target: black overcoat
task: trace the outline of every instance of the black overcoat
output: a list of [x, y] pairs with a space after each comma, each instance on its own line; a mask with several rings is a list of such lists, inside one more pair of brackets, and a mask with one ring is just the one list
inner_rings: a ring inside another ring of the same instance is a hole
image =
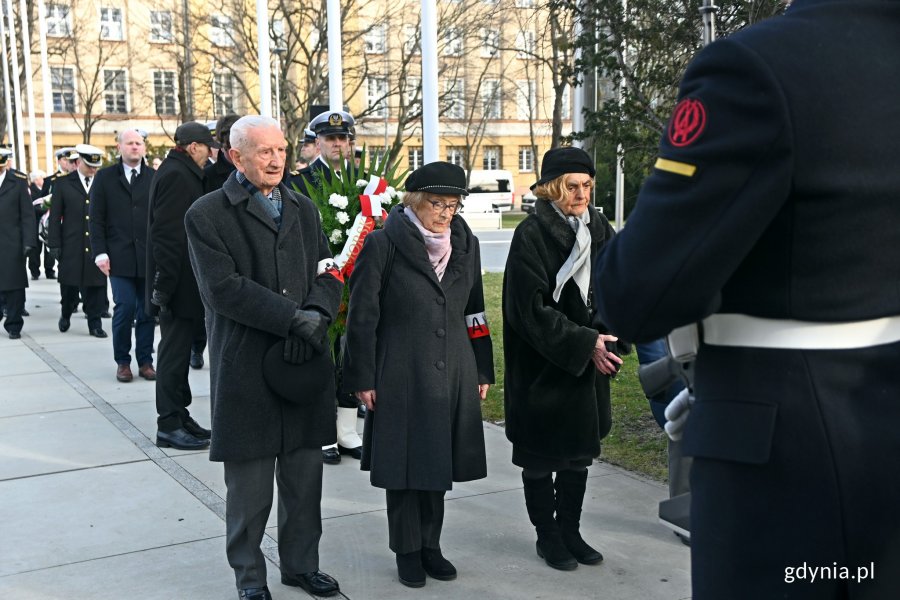
[[147, 246], [146, 242], [150, 184], [155, 174], [152, 168], [143, 163], [133, 185], [129, 183], [130, 171], [127, 176], [120, 159], [118, 163], [99, 170], [90, 189], [90, 236], [93, 255], [108, 254], [110, 262], [110, 272], [111, 276], [145, 278]]
[[[443, 278], [439, 282], [428, 259], [422, 235], [399, 206], [393, 209], [383, 228], [368, 235], [351, 277], [343, 383], [344, 392], [376, 390], [376, 408], [366, 416], [362, 469], [371, 471], [371, 484], [388, 489], [448, 490], [454, 481], [469, 481], [487, 476], [482, 421], [478, 385], [494, 382], [492, 348], [485, 320], [479, 242], [459, 216], [451, 221], [451, 256]], [[382, 305], [378, 300], [390, 240], [396, 249]], [[466, 318], [479, 319], [471, 331], [471, 337]]]
[[160, 166], [150, 185], [150, 206], [148, 214], [147, 261], [146, 312], [151, 315], [158, 314], [158, 308], [149, 301], [152, 290], [156, 288], [170, 297], [168, 307], [177, 318], [203, 318], [203, 306], [189, 258], [184, 222], [185, 215], [189, 207], [204, 194], [204, 172], [185, 152], [172, 149]]
[[[900, 171], [895, 163], [900, 149], [900, 1], [795, 0], [785, 13], [708, 45], [690, 65], [681, 84], [677, 108], [659, 147], [659, 161], [644, 185], [624, 231], [604, 250], [595, 272], [599, 311], [615, 332], [639, 340], [648, 340], [718, 312], [768, 319], [784, 336], [786, 348], [763, 348], [736, 340], [737, 346], [701, 344], [695, 366], [695, 404], [688, 419], [682, 443], [684, 454], [693, 456], [691, 534], [693, 597], [697, 600], [779, 598], [894, 598], [900, 592], [900, 484], [894, 474], [900, 472], [900, 343], [863, 341], [859, 348], [799, 350], [798, 332], [809, 331], [808, 324], [843, 324], [848, 334], [825, 334], [839, 346], [874, 328], [857, 322], [900, 316]], [[855, 581], [834, 576], [790, 582], [785, 569], [826, 564], [831, 572], [874, 565], [876, 576]]]
[[[558, 303], [552, 299], [557, 273], [570, 254], [576, 234], [547, 200], [539, 198], [535, 204], [535, 212], [518, 225], [512, 240], [504, 274], [503, 297], [505, 370], [504, 398], [505, 402], [506, 434], [509, 440], [529, 454], [559, 460], [592, 459], [600, 454], [600, 441], [611, 427], [609, 377], [598, 373], [591, 359], [600, 329], [592, 310], [582, 299], [576, 283], [572, 279], [564, 286]], [[599, 249], [613, 237], [614, 231], [602, 214], [590, 206], [591, 257], [596, 257]]]
[[[209, 345], [212, 420], [211, 461], [237, 461], [272, 456], [301, 447], [316, 448], [335, 442], [333, 394], [291, 403], [280, 398], [266, 386], [261, 364], [266, 351], [274, 344], [287, 337], [293, 316], [298, 308], [314, 308], [333, 320], [338, 310], [344, 283], [325, 272], [317, 276], [319, 262], [332, 257], [313, 201], [281, 187], [283, 206], [282, 226], [279, 230], [262, 205], [231, 175], [221, 190], [206, 195], [188, 210], [185, 220], [190, 252], [204, 304]], [[321, 373], [321, 377], [334, 377], [333, 370]]]
[[96, 266], [90, 244], [89, 229], [90, 198], [77, 171], [56, 178], [52, 188], [52, 197], [48, 227], [48, 247], [60, 249], [61, 253], [58, 265], [58, 279], [61, 284], [80, 287], [105, 286], [107, 278]]
[[205, 192], [207, 193], [221, 189], [229, 176], [236, 168], [228, 159], [224, 158], [224, 153], [220, 151], [218, 160], [214, 163], [208, 165], [203, 169], [205, 177], [204, 188]]
[[25, 264], [24, 246], [37, 247], [37, 240], [34, 211], [28, 189], [27, 175], [8, 168], [0, 189], [0, 291], [23, 289], [28, 287]]

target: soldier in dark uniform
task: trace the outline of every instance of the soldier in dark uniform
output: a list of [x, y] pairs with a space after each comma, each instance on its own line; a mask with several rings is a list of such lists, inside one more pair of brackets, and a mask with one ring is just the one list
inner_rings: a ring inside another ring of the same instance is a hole
[[207, 193], [221, 189], [229, 175], [235, 170], [235, 166], [231, 162], [228, 157], [228, 150], [231, 148], [229, 140], [231, 127], [236, 121], [240, 119], [240, 115], [230, 114], [221, 118], [216, 122], [214, 138], [221, 144], [221, 148], [218, 152], [218, 157], [215, 163], [207, 165], [204, 169], [205, 180], [204, 188]]
[[690, 66], [680, 87], [679, 101], [661, 143], [659, 157], [625, 229], [600, 255], [594, 284], [601, 318], [618, 336], [639, 342], [656, 338], [679, 326], [702, 321], [695, 375], [695, 401], [683, 429], [683, 454], [693, 456], [691, 529], [693, 599], [900, 598], [900, 368], [900, 226], [900, 172], [895, 163], [900, 152], [900, 1], [796, 0], [783, 14], [707, 46]]
[[28, 189], [28, 179], [25, 174], [9, 167], [12, 150], [3, 147], [0, 151], [0, 298], [5, 319], [4, 326], [10, 339], [20, 339], [24, 320], [25, 290], [28, 286], [25, 264], [25, 257], [37, 244], [37, 232], [34, 225], [34, 214]]
[[59, 263], [58, 273], [62, 300], [61, 316], [58, 323], [59, 331], [64, 332], [70, 328], [70, 318], [78, 301], [79, 291], [82, 297], [90, 335], [101, 338], [108, 337], [102, 326], [101, 316], [108, 301], [106, 292], [107, 278], [95, 264], [89, 237], [89, 190], [98, 167], [102, 165], [102, 150], [87, 144], [79, 144], [74, 148], [78, 155], [75, 171], [57, 179], [52, 188], [53, 198], [50, 211], [48, 244], [50, 253]]
[[[78, 156], [72, 147], [58, 149], [55, 154], [58, 165], [58, 171], [45, 177], [38, 193], [32, 193], [32, 200], [42, 199], [51, 194], [53, 185], [58, 178], [71, 172], [75, 169], [74, 159]], [[38, 245], [29, 257], [29, 266], [33, 279], [37, 279], [39, 275], [41, 246], [43, 246], [43, 262], [46, 279], [55, 279], [55, 259], [49, 254], [49, 246], [39, 238]], [[43, 203], [34, 205], [36, 220], [36, 227], [40, 233], [40, 221], [49, 210], [44, 208]]]
[[350, 138], [350, 132], [355, 122], [351, 114], [345, 111], [328, 111], [320, 114], [311, 121], [309, 127], [316, 135], [316, 147], [319, 155], [307, 167], [296, 172], [292, 172], [287, 179], [286, 183], [289, 188], [297, 187], [301, 193], [306, 194], [306, 182], [316, 186], [319, 179], [331, 180], [331, 169], [340, 172], [344, 167], [348, 159], [352, 157], [352, 150]]

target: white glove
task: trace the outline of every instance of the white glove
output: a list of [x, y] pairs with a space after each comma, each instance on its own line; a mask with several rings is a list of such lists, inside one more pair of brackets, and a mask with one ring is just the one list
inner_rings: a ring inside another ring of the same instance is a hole
[[691, 408], [695, 401], [694, 397], [686, 387], [666, 406], [664, 414], [667, 420], [664, 428], [669, 438], [673, 441], [679, 441], [682, 437], [683, 431], [691, 410]]

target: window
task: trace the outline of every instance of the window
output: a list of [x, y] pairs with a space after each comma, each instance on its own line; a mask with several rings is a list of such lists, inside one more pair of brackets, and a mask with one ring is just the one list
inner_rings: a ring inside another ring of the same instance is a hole
[[388, 149], [383, 146], [366, 146], [367, 162], [375, 164], [380, 166], [382, 162], [388, 158]]
[[516, 80], [516, 96], [517, 118], [520, 120], [529, 120], [534, 112], [536, 104], [535, 86], [533, 81], [529, 80]]
[[388, 116], [387, 96], [388, 92], [388, 88], [387, 79], [383, 77], [369, 77], [367, 80], [367, 104], [370, 110], [370, 116], [384, 118]]
[[447, 162], [461, 167], [465, 166], [467, 151], [466, 147], [454, 147], [452, 146], [448, 148], [447, 155]]
[[424, 161], [423, 148], [420, 146], [414, 146], [409, 148], [408, 153], [408, 170], [412, 171], [424, 165]]
[[100, 8], [100, 37], [104, 40], [124, 40], [124, 31], [122, 15], [122, 10], [119, 8]]
[[177, 111], [176, 106], [175, 71], [153, 71], [155, 111], [157, 115], [175, 115]]
[[213, 80], [213, 89], [214, 111], [216, 115], [224, 115], [233, 113], [237, 113], [235, 99], [235, 79], [231, 73], [214, 73]]
[[373, 25], [364, 35], [364, 49], [367, 54], [383, 54], [386, 49], [387, 33], [385, 24]]
[[408, 55], [420, 54], [420, 45], [419, 30], [417, 26], [412, 24], [405, 24], [403, 27], [404, 51]]
[[172, 13], [168, 11], [151, 11], [150, 16], [151, 25], [150, 38], [151, 42], [170, 42], [174, 41], [173, 28]]
[[46, 7], [46, 13], [47, 35], [51, 37], [67, 37], [72, 35], [72, 24], [69, 6], [58, 4], [48, 4]]
[[128, 111], [127, 98], [127, 88], [126, 71], [123, 69], [103, 69], [104, 81], [104, 92], [105, 112], [109, 113], [126, 114]]
[[534, 168], [534, 153], [532, 147], [528, 146], [521, 146], [519, 149], [519, 172], [533, 172]]
[[533, 0], [515, 0], [515, 6], [518, 8], [530, 8], [534, 7], [534, 3]]
[[[222, 47], [230, 47], [234, 46], [234, 41], [230, 34], [231, 30], [232, 22], [230, 17], [220, 14], [211, 16], [210, 42], [215, 46]], [[216, 113], [220, 115], [225, 113]]]
[[496, 56], [499, 51], [500, 43], [500, 31], [487, 28], [481, 28], [479, 37], [481, 44], [481, 57], [489, 57]]
[[461, 56], [463, 49], [463, 39], [462, 34], [459, 28], [452, 27], [447, 29], [444, 39], [444, 50], [443, 54], [449, 56]]
[[406, 98], [407, 106], [411, 106], [419, 104], [421, 80], [419, 77], [408, 77], [406, 80]]
[[498, 146], [485, 146], [483, 150], [483, 169], [488, 170], [502, 169], [501, 164], [502, 148]]
[[518, 33], [516, 39], [517, 57], [523, 59], [534, 58], [536, 49], [535, 36], [534, 31], [523, 31]]
[[446, 81], [444, 103], [446, 117], [452, 119], [462, 119], [465, 115], [464, 92], [464, 81], [461, 79], [452, 79]]
[[501, 93], [500, 80], [496, 79], [486, 79], [482, 82], [481, 93], [481, 99], [483, 116], [488, 119], [497, 119], [501, 118]]
[[74, 69], [67, 67], [51, 67], [51, 80], [53, 112], [63, 112], [74, 113], [76, 108], [75, 99], [75, 90]]
[[571, 93], [571, 89], [570, 85], [566, 84], [562, 91], [561, 104], [561, 119], [568, 120], [572, 118]]

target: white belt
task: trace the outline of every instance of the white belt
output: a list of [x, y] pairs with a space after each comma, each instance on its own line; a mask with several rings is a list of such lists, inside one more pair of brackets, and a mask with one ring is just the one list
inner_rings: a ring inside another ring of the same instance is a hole
[[900, 315], [863, 321], [831, 323], [822, 323], [793, 320], [771, 319], [739, 314], [714, 314], [702, 321], [702, 338], [704, 343], [711, 345], [782, 349], [798, 349], [821, 350], [862, 348], [892, 343], [900, 341]]

